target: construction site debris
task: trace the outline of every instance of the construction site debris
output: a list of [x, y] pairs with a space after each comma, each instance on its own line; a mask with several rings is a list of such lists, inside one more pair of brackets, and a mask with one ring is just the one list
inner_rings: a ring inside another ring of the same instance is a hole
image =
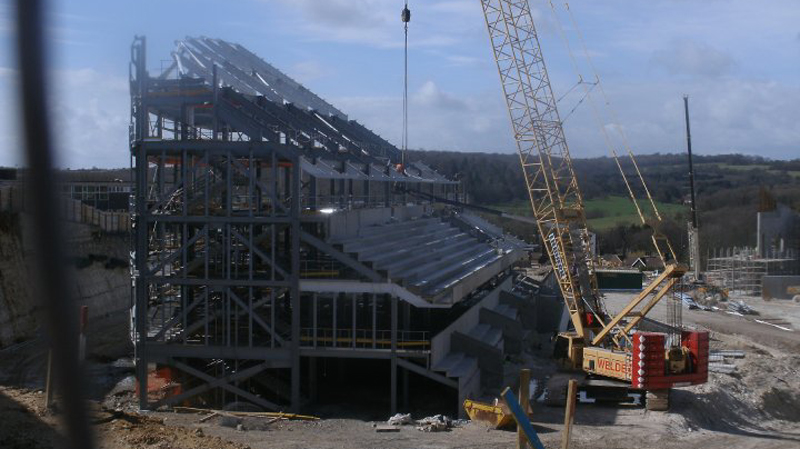
[[297, 420], [316, 421], [321, 418], [314, 416], [280, 412], [256, 412], [234, 411], [217, 410], [188, 407], [174, 407], [173, 410], [177, 412], [186, 413], [215, 413], [220, 416], [243, 417], [253, 417], [274, 418], [290, 420]]
[[743, 301], [730, 300], [727, 307], [729, 312], [732, 312], [744, 315], [758, 315], [758, 312]]
[[373, 425], [373, 428], [374, 426], [376, 432], [380, 433], [391, 432], [398, 432], [400, 431], [399, 427], [392, 425]]
[[404, 414], [398, 413], [388, 419], [387, 422], [390, 425], [396, 426], [413, 424], [414, 422], [410, 414]]
[[422, 419], [417, 422], [418, 425], [417, 430], [428, 432], [435, 432], [446, 431], [452, 428], [452, 420], [444, 415], [440, 414], [428, 417]]
[[217, 412], [213, 412], [208, 415], [204, 417], [201, 418], [198, 422], [202, 423], [207, 421], [217, 416], [219, 416], [219, 413]]
[[785, 325], [789, 323], [782, 320], [772, 319], [756, 319], [755, 321], [759, 323], [769, 325], [785, 331], [791, 331], [793, 330]]
[[711, 350], [709, 356], [709, 371], [726, 374], [730, 374], [736, 371], [736, 365], [732, 363], [730, 359], [740, 359], [745, 357], [745, 352], [738, 350]]
[[711, 356], [719, 356], [733, 358], [745, 358], [745, 352], [740, 350], [711, 350], [710, 352]]
[[710, 371], [719, 373], [730, 374], [737, 370], [735, 364], [731, 364], [716, 362], [712, 362], [710, 361], [708, 366]]

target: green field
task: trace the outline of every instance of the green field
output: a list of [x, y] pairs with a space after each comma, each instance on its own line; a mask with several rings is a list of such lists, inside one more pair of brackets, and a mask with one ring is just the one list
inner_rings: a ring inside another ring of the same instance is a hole
[[[620, 224], [642, 224], [633, 204], [629, 198], [618, 196], [609, 196], [609, 197], [594, 199], [585, 201], [585, 208], [588, 220], [589, 229], [598, 231], [608, 229]], [[528, 216], [532, 215], [528, 201], [519, 201], [517, 202], [491, 205], [491, 207], [513, 214]], [[675, 204], [656, 202], [656, 206], [663, 216], [673, 217], [686, 210], [686, 206]], [[650, 214], [651, 208], [649, 204], [639, 200], [646, 217]]]
[[[774, 174], [779, 174], [781, 171], [770, 168], [772, 166], [765, 164], [748, 164], [742, 165], [734, 164], [713, 162], [715, 163], [700, 163], [696, 164], [698, 172], [704, 167], [715, 167], [725, 171], [744, 172], [758, 170], [765, 170], [769, 173]], [[800, 178], [800, 171], [786, 171], [785, 173], [794, 178]]]

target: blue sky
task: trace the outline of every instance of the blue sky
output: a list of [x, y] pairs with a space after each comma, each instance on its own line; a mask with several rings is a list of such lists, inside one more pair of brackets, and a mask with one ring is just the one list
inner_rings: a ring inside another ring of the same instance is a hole
[[[52, 83], [52, 115], [60, 152], [60, 165], [72, 167], [112, 167], [128, 165], [127, 136], [129, 112], [127, 80], [130, 42], [136, 33], [148, 37], [148, 63], [152, 75], [168, 59], [175, 40], [188, 35], [204, 35], [238, 42], [298, 80], [343, 111], [397, 144], [401, 140], [402, 26], [398, 18], [403, 0], [137, 0], [51, 0], [48, 27], [53, 64]], [[604, 108], [599, 94], [593, 96], [601, 115], [595, 117], [587, 102], [565, 121], [568, 142], [575, 157], [608, 155], [600, 128], [610, 129], [614, 144], [621, 143], [615, 130], [623, 128], [635, 153], [684, 151], [682, 97], [686, 92], [691, 98], [694, 149], [700, 154], [743, 153], [783, 159], [800, 157], [800, 4], [795, 0], [748, 1], [744, 0], [604, 0], [571, 0], [570, 5], [615, 112]], [[411, 0], [410, 55], [410, 147], [415, 148], [467, 151], [515, 152], [479, 0]], [[578, 79], [558, 30], [562, 26], [579, 61], [579, 69], [587, 79], [592, 77], [562, 0], [554, 0], [557, 16], [545, 0], [530, 0], [557, 96], [567, 91]], [[19, 165], [13, 41], [13, 11], [8, 0], [0, 0], [0, 165]], [[559, 103], [563, 115], [577, 103], [581, 95], [573, 92]]]

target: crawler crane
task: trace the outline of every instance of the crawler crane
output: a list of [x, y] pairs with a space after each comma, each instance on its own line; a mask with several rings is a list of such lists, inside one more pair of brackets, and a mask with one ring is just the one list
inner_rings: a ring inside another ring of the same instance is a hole
[[653, 242], [665, 269], [615, 316], [608, 315], [598, 290], [594, 264], [588, 252], [589, 237], [582, 199], [554, 95], [550, 83], [528, 0], [481, 0], [495, 58], [512, 125], [534, 217], [568, 311], [573, 329], [559, 334], [556, 350], [561, 349], [560, 358], [574, 369], [596, 376], [623, 381], [628, 388], [647, 391], [649, 409], [667, 409], [670, 388], [707, 382], [708, 348], [708, 332], [683, 331], [671, 336], [665, 334], [634, 331], [638, 323], [663, 298], [671, 293], [688, 268], [677, 262], [669, 241], [657, 231], [657, 225], [653, 223]]

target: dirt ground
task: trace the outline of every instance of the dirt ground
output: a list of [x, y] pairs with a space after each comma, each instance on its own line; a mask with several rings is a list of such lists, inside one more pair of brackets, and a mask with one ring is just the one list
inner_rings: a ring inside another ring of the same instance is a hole
[[[719, 311], [683, 310], [684, 325], [711, 331], [711, 349], [737, 349], [745, 352], [745, 358], [726, 361], [737, 366], [731, 374], [711, 373], [708, 384], [673, 390], [671, 412], [648, 412], [643, 407], [582, 404], [577, 407], [571, 447], [599, 449], [634, 448], [673, 449], [800, 448], [800, 304], [788, 301], [765, 301], [755, 298], [742, 298], [759, 312], [759, 316], [738, 316]], [[95, 393], [93, 426], [99, 447], [111, 449], [166, 448], [376, 448], [389, 449], [412, 448], [515, 448], [516, 434], [510, 431], [490, 430], [480, 423], [466, 422], [448, 432], [423, 432], [404, 425], [395, 433], [378, 433], [370, 421], [355, 419], [326, 419], [318, 421], [276, 421], [249, 417], [238, 420], [216, 417], [200, 422], [205, 414], [165, 412], [137, 413], [131, 408], [124, 383]], [[28, 388], [0, 387], [0, 448], [40, 448], [57, 446], [60, 440], [59, 414], [44, 413], [42, 391], [28, 384]], [[560, 447], [564, 408], [553, 408], [537, 403], [534, 407], [533, 423], [546, 448]], [[630, 294], [608, 294], [607, 303], [610, 311], [619, 310], [629, 298]], [[791, 330], [785, 330], [755, 321], [781, 317]], [[661, 319], [665, 311], [656, 309], [652, 318]], [[8, 367], [7, 360], [0, 358], [0, 367]], [[125, 363], [116, 362], [118, 369], [124, 371]]]

